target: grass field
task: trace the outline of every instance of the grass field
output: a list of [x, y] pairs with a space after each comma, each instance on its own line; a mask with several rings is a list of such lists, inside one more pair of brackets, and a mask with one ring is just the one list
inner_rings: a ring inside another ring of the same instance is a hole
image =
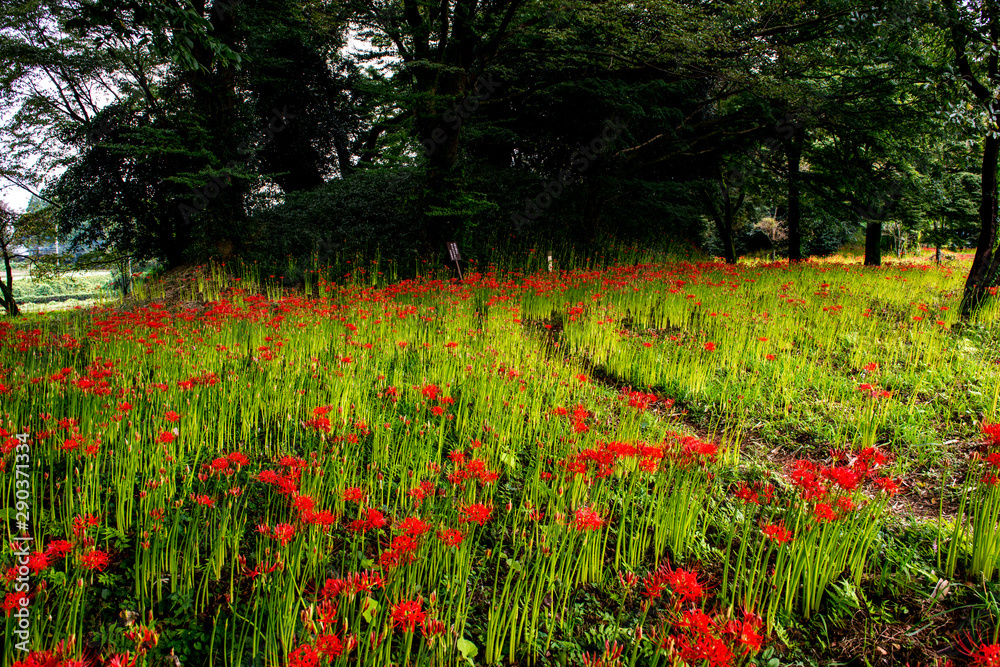
[[463, 283], [433, 277], [375, 286], [361, 279], [338, 285], [315, 273], [294, 296], [207, 268], [164, 304], [164, 286], [147, 283], [145, 306], [36, 315], [0, 324], [0, 438], [9, 548], [2, 555], [6, 620], [3, 664], [20, 664], [215, 665], [805, 665], [1000, 665], [1000, 414], [1000, 328], [994, 304], [960, 327], [957, 312], [967, 265], [900, 262], [873, 269], [844, 258], [795, 265], [698, 263], [636, 256], [631, 262], [550, 272], [470, 268]]

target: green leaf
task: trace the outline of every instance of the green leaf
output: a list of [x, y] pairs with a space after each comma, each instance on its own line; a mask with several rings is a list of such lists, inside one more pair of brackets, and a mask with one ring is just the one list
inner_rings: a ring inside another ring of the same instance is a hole
[[457, 646], [459, 651], [462, 655], [470, 664], [474, 664], [473, 660], [478, 654], [478, 649], [476, 645], [470, 641], [460, 637], [457, 642]]
[[380, 607], [377, 601], [370, 597], [367, 597], [364, 601], [362, 615], [366, 622], [370, 624], [373, 623], [375, 617]]

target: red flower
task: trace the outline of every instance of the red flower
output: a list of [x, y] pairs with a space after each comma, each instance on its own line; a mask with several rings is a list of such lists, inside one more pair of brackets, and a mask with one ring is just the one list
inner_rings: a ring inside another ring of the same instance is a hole
[[318, 651], [331, 661], [336, 657], [340, 656], [343, 651], [343, 645], [339, 637], [335, 634], [328, 634], [317, 637], [316, 646]]
[[418, 623], [420, 623], [424, 620], [425, 614], [421, 609], [421, 601], [400, 601], [393, 606], [391, 613], [393, 628], [403, 627], [407, 631], [413, 631]]
[[27, 607], [29, 603], [30, 599], [26, 594], [19, 592], [15, 593], [8, 593], [5, 598], [3, 606], [6, 615], [10, 616], [11, 612], [20, 607]]
[[492, 509], [480, 503], [473, 504], [459, 510], [464, 516], [460, 517], [460, 521], [465, 522], [474, 522], [482, 526], [488, 521], [492, 512]]
[[817, 504], [814, 510], [814, 517], [817, 522], [829, 522], [833, 521], [837, 518], [836, 514], [830, 505], [823, 503], [817, 503]]
[[744, 482], [740, 482], [736, 492], [734, 495], [739, 499], [744, 501], [744, 503], [758, 503], [758, 494], [754, 491]]
[[73, 550], [73, 544], [65, 540], [53, 540], [50, 544], [45, 553], [51, 558], [63, 558]]
[[319, 667], [320, 663], [319, 656], [314, 648], [310, 645], [306, 644], [302, 644], [288, 655], [288, 667]]
[[315, 506], [315, 500], [309, 496], [301, 495], [293, 501], [293, 507], [300, 512], [311, 512]]
[[157, 437], [158, 442], [167, 444], [171, 443], [175, 440], [175, 436], [173, 433], [164, 431], [159, 434], [158, 439]]
[[839, 509], [843, 512], [849, 512], [854, 510], [856, 506], [852, 499], [846, 496], [838, 497], [836, 502]]
[[404, 534], [411, 537], [417, 537], [422, 535], [430, 530], [430, 524], [421, 520], [417, 517], [406, 517], [398, 526], [398, 528], [403, 531]]
[[599, 514], [595, 511], [589, 508], [580, 508], [576, 510], [575, 521], [577, 531], [594, 531], [600, 529], [604, 522]]
[[250, 463], [249, 459], [243, 454], [238, 452], [232, 452], [225, 457], [233, 464], [241, 466], [246, 465]]
[[215, 501], [214, 499], [207, 495], [198, 495], [192, 494], [191, 496], [192, 500], [198, 504], [204, 505], [210, 507], [214, 507]]
[[687, 571], [681, 568], [671, 570], [668, 565], [661, 568], [659, 576], [670, 585], [671, 589], [679, 596], [682, 602], [689, 600], [694, 601], [704, 596], [705, 592], [703, 587], [697, 580], [697, 573], [693, 571]]
[[1000, 423], [990, 424], [984, 424], [982, 426], [982, 431], [986, 438], [987, 443], [989, 446], [1000, 447]]
[[294, 526], [293, 525], [285, 523], [275, 525], [272, 535], [275, 539], [279, 540], [281, 546], [285, 546], [294, 536], [295, 532]]
[[173, 411], [168, 411], [164, 417], [167, 421], [173, 423], [179, 421], [180, 415]]
[[716, 344], [713, 342], [707, 342], [704, 344], [704, 348], [706, 351], [713, 352], [716, 350]]
[[762, 532], [766, 537], [776, 541], [779, 545], [788, 542], [792, 539], [792, 532], [780, 525], [767, 525], [762, 528]]
[[349, 487], [343, 491], [343, 500], [346, 502], [361, 502], [363, 498], [363, 491], [358, 487]]
[[381, 528], [386, 525], [386, 520], [383, 514], [379, 511], [369, 507], [365, 521], [365, 529], [369, 530]]
[[899, 484], [890, 477], [884, 477], [874, 480], [874, 483], [885, 493], [890, 496], [894, 495], [899, 492], [900, 488]]
[[459, 529], [445, 529], [437, 534], [439, 539], [447, 545], [456, 547], [464, 540], [464, 535]]
[[106, 567], [109, 562], [108, 554], [96, 549], [92, 550], [80, 555], [81, 564], [87, 569], [101, 571]]

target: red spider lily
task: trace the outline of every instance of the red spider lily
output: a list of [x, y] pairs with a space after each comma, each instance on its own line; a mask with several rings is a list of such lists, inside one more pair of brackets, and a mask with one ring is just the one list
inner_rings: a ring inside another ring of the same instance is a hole
[[704, 633], [691, 638], [685, 635], [674, 637], [674, 643], [682, 659], [692, 664], [700, 663], [707, 660], [709, 667], [729, 667], [733, 656], [732, 652], [724, 641], [710, 634]]
[[681, 620], [676, 623], [677, 627], [684, 628], [695, 634], [705, 634], [709, 632], [714, 628], [715, 624], [711, 617], [698, 608], [684, 610]]
[[164, 415], [164, 419], [169, 422], [173, 423], [178, 421], [180, 417], [179, 414], [171, 410]]
[[458, 529], [444, 529], [438, 533], [439, 539], [448, 546], [456, 547], [460, 545], [464, 538], [464, 534]]
[[202, 494], [201, 495], [191, 494], [191, 498], [195, 503], [209, 507], [214, 507], [215, 501], [212, 497]]
[[430, 400], [434, 400], [437, 398], [441, 391], [437, 385], [430, 384], [421, 387], [421, 392], [423, 396]]
[[715, 343], [713, 342], [707, 342], [704, 344], [704, 348], [706, 351], [713, 352], [717, 349]]
[[418, 537], [428, 532], [431, 527], [429, 523], [423, 521], [417, 517], [406, 517], [403, 521], [399, 523], [398, 528], [400, 530], [406, 535], [413, 537]]
[[857, 506], [851, 498], [846, 496], [841, 496], [837, 498], [836, 503], [839, 510], [846, 513], [854, 510]]
[[340, 638], [335, 634], [325, 634], [317, 637], [316, 644], [317, 651], [324, 656], [330, 661], [339, 656], [343, 653], [344, 647]]
[[602, 526], [604, 522], [600, 515], [595, 511], [589, 508], [578, 508], [575, 514], [575, 526], [577, 531], [592, 531], [599, 530]]
[[303, 513], [312, 511], [315, 506], [315, 501], [312, 497], [303, 495], [298, 495], [292, 503], [293, 508]]
[[981, 639], [978, 646], [974, 645], [978, 643], [969, 636], [965, 639], [961, 638], [957, 641], [959, 651], [970, 659], [970, 665], [973, 667], [1000, 667], [1000, 644], [984, 644]]
[[342, 497], [345, 502], [362, 502], [364, 496], [362, 490], [358, 487], [349, 487], [343, 491]]
[[313, 645], [303, 644], [288, 654], [288, 667], [319, 667], [320, 663], [320, 657]]
[[49, 545], [45, 552], [48, 558], [63, 558], [73, 550], [73, 544], [65, 540], [53, 540]]
[[224, 457], [220, 457], [215, 459], [211, 462], [210, 467], [213, 471], [217, 472], [221, 472], [229, 468], [230, 462], [228, 458]]
[[653, 572], [646, 575], [643, 580], [644, 590], [642, 594], [648, 601], [652, 601], [652, 599], [661, 597], [663, 589], [666, 584], [656, 572]]
[[705, 595], [704, 587], [698, 582], [696, 571], [688, 571], [681, 568], [671, 569], [668, 564], [664, 564], [658, 571], [658, 576], [669, 585], [675, 594], [679, 596], [681, 601], [694, 601], [699, 599]]
[[825, 477], [841, 488], [846, 491], [853, 491], [861, 481], [864, 476], [858, 471], [851, 468], [840, 466], [821, 469], [821, 475]]
[[833, 509], [830, 505], [823, 503], [817, 503], [813, 513], [814, 517], [817, 522], [830, 522], [836, 520], [837, 516]]
[[379, 511], [372, 508], [368, 508], [365, 520], [365, 531], [381, 528], [386, 525], [386, 520], [383, 514]]
[[890, 477], [883, 477], [874, 480], [874, 483], [885, 493], [890, 496], [894, 495], [900, 491], [900, 485]]
[[994, 447], [1000, 447], [1000, 423], [988, 424], [982, 424], [982, 431], [986, 439], [987, 446]]
[[9, 617], [12, 612], [20, 608], [27, 607], [30, 603], [30, 598], [27, 594], [20, 592], [13, 593], [8, 593], [4, 600], [3, 606], [5, 613], [5, 615]]
[[762, 532], [766, 537], [775, 541], [780, 545], [792, 540], [793, 534], [789, 530], [778, 524], [773, 524], [771, 525], [767, 525], [762, 528]]
[[762, 626], [763, 621], [760, 617], [752, 613], [743, 611], [743, 621], [735, 620], [731, 620], [727, 622], [724, 629], [724, 633], [733, 635], [738, 642], [744, 646], [743, 655], [748, 655], [751, 653], [755, 653], [761, 650], [764, 637], [756, 631]]
[[411, 555], [419, 548], [420, 544], [416, 538], [407, 534], [403, 534], [394, 538], [390, 546], [390, 550], [401, 556], [406, 556], [408, 560], [412, 560]]
[[239, 452], [231, 452], [228, 454], [226, 454], [226, 458], [234, 465], [241, 466], [250, 465], [250, 460], [244, 455]]
[[741, 500], [746, 504], [751, 504], [749, 503], [758, 504], [758, 494], [754, 491], [744, 482], [739, 482], [736, 492], [734, 493], [735, 497]]
[[421, 600], [411, 601], [404, 601], [399, 602], [394, 605], [391, 611], [392, 622], [393, 628], [403, 628], [408, 632], [412, 632], [415, 628], [417, 624], [423, 622], [426, 613], [421, 610], [422, 604]]
[[818, 472], [818, 466], [808, 461], [800, 460], [795, 462], [794, 466], [788, 475], [792, 484], [800, 488], [800, 495], [803, 500], [807, 501], [823, 499], [827, 492], [827, 488], [820, 482]]
[[80, 555], [80, 559], [81, 565], [87, 569], [101, 571], [109, 564], [109, 557], [107, 553], [96, 549], [93, 549]]
[[308, 524], [326, 526], [334, 525], [339, 517], [328, 510], [322, 510], [316, 513], [310, 510], [302, 512], [300, 517], [302, 521]]
[[462, 522], [473, 522], [483, 526], [489, 519], [493, 509], [480, 503], [476, 503], [460, 509], [460, 511], [463, 515], [458, 519]]
[[281, 546], [285, 546], [295, 536], [295, 528], [291, 524], [283, 523], [275, 526], [273, 530], [272, 536], [279, 541]]
[[632, 572], [627, 572], [623, 574], [619, 571], [618, 576], [619, 580], [623, 588], [630, 590], [639, 582], [638, 575]]
[[172, 443], [176, 437], [173, 433], [164, 431], [158, 435], [157, 441], [161, 443], [168, 444]]
[[80, 537], [83, 536], [90, 527], [96, 527], [99, 523], [99, 516], [88, 514], [83, 514], [85, 515], [75, 517], [73, 530], [74, 536]]

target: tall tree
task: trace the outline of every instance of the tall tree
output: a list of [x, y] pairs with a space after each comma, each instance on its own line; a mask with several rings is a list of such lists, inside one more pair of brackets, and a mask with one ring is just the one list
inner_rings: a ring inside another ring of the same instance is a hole
[[1000, 253], [998, 249], [998, 208], [997, 177], [1000, 154], [1000, 56], [996, 48], [1000, 40], [1000, 2], [993, 0], [959, 3], [955, 0], [945, 0], [944, 4], [957, 75], [978, 106], [979, 115], [975, 120], [982, 131], [982, 159], [980, 172], [981, 184], [979, 211], [980, 229], [973, 263], [966, 281], [962, 304], [962, 316], [967, 318], [980, 307], [990, 294], [994, 292], [1000, 270]]

